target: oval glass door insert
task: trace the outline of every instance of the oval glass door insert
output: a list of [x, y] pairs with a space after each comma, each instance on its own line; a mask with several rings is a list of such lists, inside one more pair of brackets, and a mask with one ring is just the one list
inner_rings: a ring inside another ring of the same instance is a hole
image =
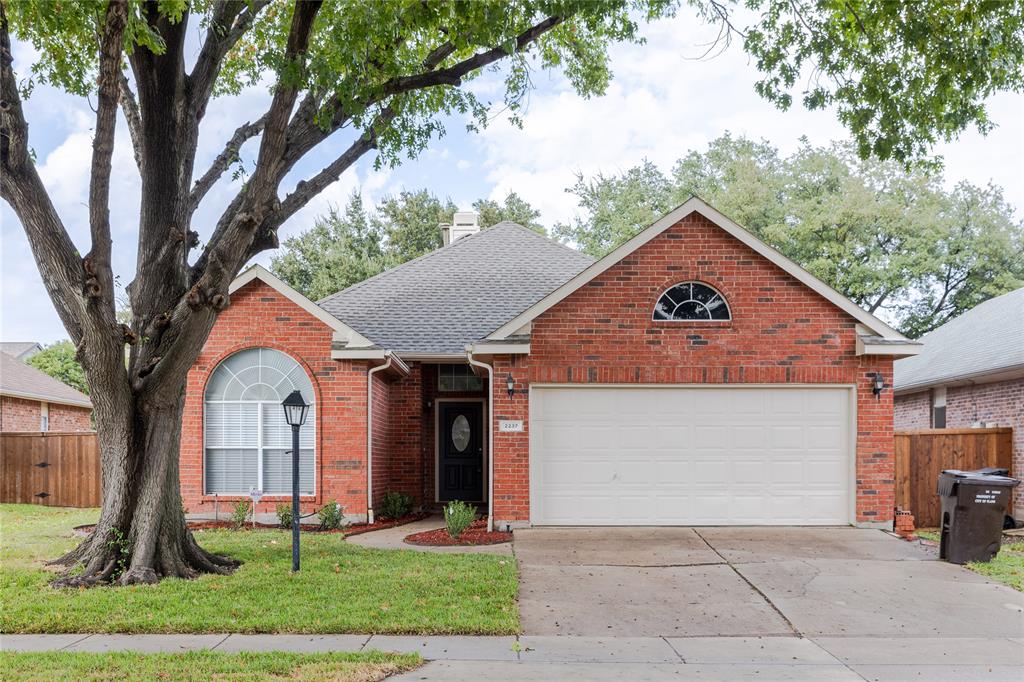
[[470, 438], [470, 425], [466, 416], [460, 414], [454, 419], [451, 429], [451, 436], [453, 444], [459, 452], [465, 451], [469, 444]]

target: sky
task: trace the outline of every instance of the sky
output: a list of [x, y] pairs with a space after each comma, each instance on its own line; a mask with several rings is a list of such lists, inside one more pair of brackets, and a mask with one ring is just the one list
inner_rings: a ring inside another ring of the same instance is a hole
[[[522, 130], [500, 115], [481, 133], [469, 133], [461, 119], [447, 119], [447, 133], [417, 158], [394, 168], [376, 169], [369, 154], [280, 229], [281, 241], [308, 228], [317, 217], [358, 190], [370, 205], [404, 189], [425, 188], [468, 209], [474, 200], [484, 197], [501, 199], [513, 190], [541, 211], [541, 222], [548, 226], [571, 219], [577, 212], [576, 198], [566, 192], [578, 175], [613, 174], [649, 160], [666, 169], [691, 150], [704, 151], [710, 141], [727, 132], [768, 141], [786, 155], [796, 150], [804, 136], [815, 146], [849, 138], [832, 111], [809, 112], [797, 106], [785, 113], [758, 97], [753, 88], [759, 74], [738, 43], [713, 58], [700, 59], [716, 32], [684, 10], [675, 18], [644, 26], [645, 45], [617, 45], [610, 53], [614, 79], [604, 96], [583, 100], [558, 74], [538, 73], [524, 113]], [[89, 103], [40, 85], [25, 105], [39, 172], [73, 240], [83, 254], [88, 251], [87, 203], [93, 114]], [[985, 137], [970, 129], [953, 142], [938, 145], [934, 152], [944, 158], [946, 185], [965, 180], [980, 186], [992, 182], [1002, 187], [1009, 203], [1024, 217], [1024, 95], [999, 94], [987, 102], [991, 119], [999, 126]], [[5, 202], [0, 205], [0, 340], [52, 342], [68, 337], [45, 292], [19, 221]], [[111, 207], [115, 271], [121, 284], [129, 282], [135, 268], [139, 183], [123, 119], [115, 143]], [[265, 88], [256, 88], [237, 97], [214, 100], [202, 125], [196, 170], [200, 174], [239, 124], [257, 117], [270, 101]], [[216, 186], [195, 216], [193, 227], [205, 239], [218, 215], [238, 187], [227, 178]], [[340, 138], [296, 168], [290, 181], [309, 176], [349, 142]], [[15, 71], [24, 76], [35, 57], [29, 45], [14, 45]], [[480, 94], [499, 91], [500, 78], [487, 73], [472, 84]], [[267, 265], [274, 253], [263, 253], [255, 260]], [[199, 45], [197, 28], [190, 42]]]

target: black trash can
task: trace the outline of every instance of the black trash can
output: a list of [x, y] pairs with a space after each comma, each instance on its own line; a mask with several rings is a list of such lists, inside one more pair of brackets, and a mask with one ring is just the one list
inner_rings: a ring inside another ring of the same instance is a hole
[[1000, 550], [1004, 518], [1013, 488], [1020, 484], [1019, 480], [984, 470], [969, 471], [945, 470], [938, 477], [938, 490], [942, 506], [942, 519], [940, 543], [940, 558], [956, 564], [971, 562], [989, 562]]

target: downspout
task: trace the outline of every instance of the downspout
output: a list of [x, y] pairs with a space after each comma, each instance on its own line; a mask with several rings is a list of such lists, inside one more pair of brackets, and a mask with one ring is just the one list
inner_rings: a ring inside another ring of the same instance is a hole
[[373, 436], [373, 379], [375, 373], [388, 369], [392, 366], [393, 356], [391, 351], [385, 351], [386, 362], [382, 365], [368, 369], [367, 402], [367, 434], [366, 445], [367, 479], [367, 524], [374, 524], [374, 515], [372, 499], [373, 488], [372, 483], [372, 458]]
[[469, 364], [486, 370], [488, 375], [488, 475], [488, 495], [487, 532], [493, 532], [493, 482], [494, 478], [493, 427], [494, 416], [493, 411], [493, 395], [494, 391], [493, 374], [493, 366], [473, 359], [472, 349], [467, 346], [467, 360]]

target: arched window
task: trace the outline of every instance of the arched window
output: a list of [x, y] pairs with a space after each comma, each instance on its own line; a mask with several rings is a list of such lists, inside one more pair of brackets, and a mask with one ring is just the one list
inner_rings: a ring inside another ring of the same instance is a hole
[[699, 282], [683, 282], [673, 286], [663, 293], [658, 300], [653, 313], [653, 321], [727, 321], [731, 319], [729, 307], [721, 293], [709, 285]]
[[[204, 424], [205, 446], [204, 476], [206, 494], [247, 495], [253, 486], [267, 494], [289, 494], [291, 490], [291, 431], [285, 420], [281, 402], [294, 390], [299, 390], [307, 403], [313, 404], [315, 396], [310, 379], [300, 364], [282, 352], [266, 348], [251, 348], [233, 354], [217, 365], [206, 387]], [[309, 410], [307, 419], [300, 431], [300, 493], [313, 495], [315, 488], [315, 407]]]

